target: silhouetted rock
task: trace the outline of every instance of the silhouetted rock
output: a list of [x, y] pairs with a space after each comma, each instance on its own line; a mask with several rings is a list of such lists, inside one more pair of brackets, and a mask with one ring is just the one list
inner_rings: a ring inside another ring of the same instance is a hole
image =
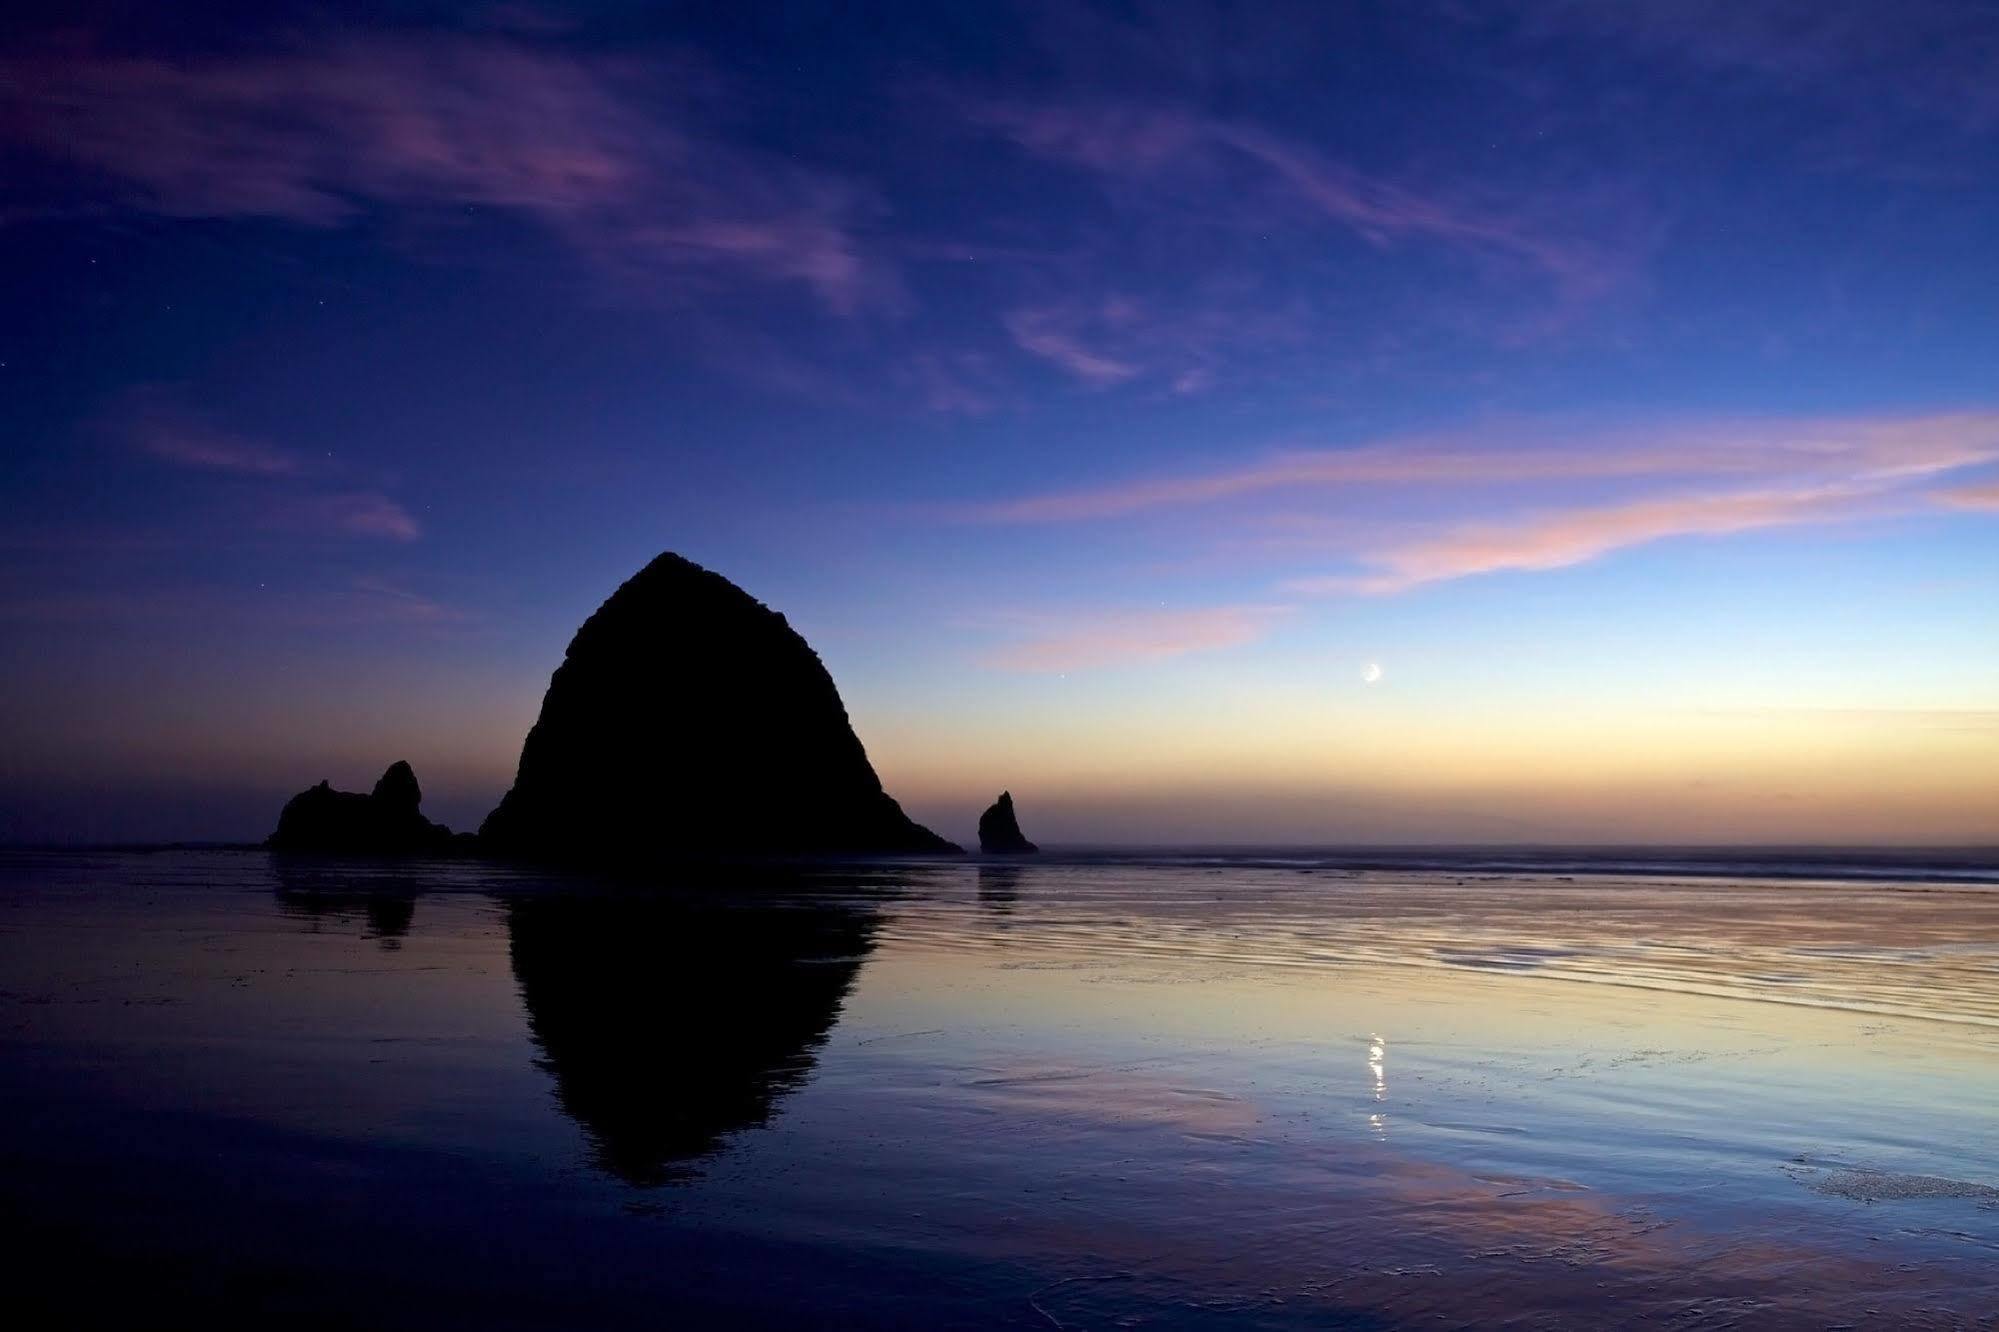
[[823, 663], [783, 618], [722, 577], [673, 554], [663, 554], [618, 589], [579, 629], [554, 675], [522, 751], [515, 784], [480, 828], [486, 850], [551, 859], [640, 862], [680, 857], [958, 852], [959, 848], [910, 820], [882, 788]]
[[419, 811], [422, 793], [409, 763], [400, 760], [390, 766], [369, 794], [334, 790], [326, 780], [290, 799], [282, 810], [276, 830], [265, 844], [273, 850], [324, 853], [389, 855], [431, 853], [452, 849], [462, 842], [444, 826], [425, 820]]
[[1018, 824], [1010, 792], [1003, 791], [995, 803], [982, 814], [978, 826], [981, 851], [987, 854], [1030, 854], [1038, 851], [1038, 847], [1026, 839]]
[[421, 790], [413, 771], [407, 761], [399, 760], [391, 765], [377, 782], [371, 794], [372, 799], [390, 809], [415, 814], [419, 809], [422, 797]]

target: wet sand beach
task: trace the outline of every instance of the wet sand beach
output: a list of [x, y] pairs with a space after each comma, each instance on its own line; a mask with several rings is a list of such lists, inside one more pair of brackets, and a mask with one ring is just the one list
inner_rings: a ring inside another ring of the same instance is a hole
[[307, 1325], [1084, 1327], [1990, 1327], [1999, 1291], [1999, 892], [1975, 866], [1939, 874], [1872, 865], [1756, 875], [1600, 861], [1526, 871], [1440, 856], [1402, 866], [1228, 859], [930, 863], [815, 871], [748, 886], [610, 884], [458, 864], [285, 861], [257, 852], [8, 854], [0, 871], [0, 1135], [16, 1292], [73, 1320], [143, 1310], [168, 1321], [282, 1318]]

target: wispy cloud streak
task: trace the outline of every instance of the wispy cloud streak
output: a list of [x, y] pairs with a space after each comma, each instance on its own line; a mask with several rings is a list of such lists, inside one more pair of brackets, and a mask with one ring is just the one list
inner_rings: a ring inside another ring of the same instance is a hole
[[[1288, 579], [1286, 591], [1307, 594], [1390, 594], [1451, 579], [1496, 572], [1549, 570], [1579, 565], [1622, 549], [1677, 537], [1711, 536], [1916, 512], [1938, 503], [1971, 510], [1999, 510], [1999, 488], [1989, 483], [1951, 486], [1954, 473], [1999, 461], [1999, 411], [1900, 417], [1693, 423], [1657, 430], [1508, 432], [1492, 440], [1467, 432], [1325, 450], [1287, 452], [1237, 469], [1177, 477], [1138, 478], [1118, 485], [1003, 501], [973, 510], [974, 519], [1010, 524], [1120, 520], [1163, 510], [1215, 506], [1222, 528], [1265, 532], [1316, 511], [1331, 549], [1344, 549], [1352, 568]], [[1463, 519], [1397, 518], [1379, 502], [1421, 494], [1472, 513]]]
[[422, 525], [405, 507], [387, 495], [369, 490], [310, 495], [281, 496], [267, 504], [256, 524], [268, 532], [308, 536], [332, 536], [409, 543], [421, 539]]
[[987, 660], [989, 665], [1006, 670], [1042, 673], [1059, 673], [1153, 661], [1244, 644], [1259, 639], [1284, 611], [1282, 606], [1256, 605], [1140, 611], [1111, 611], [1068, 623], [995, 652]]
[[377, 578], [359, 578], [340, 585], [290, 587], [281, 592], [247, 592], [240, 587], [176, 586], [139, 591], [77, 590], [16, 599], [0, 592], [0, 620], [47, 623], [139, 622], [220, 623], [311, 629], [350, 629], [375, 626], [440, 627], [468, 624], [479, 618], [474, 612], [444, 603]]
[[382, 206], [449, 214], [468, 207], [499, 210], [530, 220], [596, 265], [627, 281], [649, 279], [670, 288], [731, 277], [802, 285], [835, 311], [851, 312], [892, 290], [893, 278], [861, 253], [855, 229], [876, 205], [855, 185], [701, 134], [690, 114], [647, 90], [646, 70], [630, 62], [589, 60], [488, 38], [380, 38], [312, 52], [176, 61], [82, 53], [0, 62], [0, 138], [100, 175], [122, 203], [171, 216], [266, 218], [332, 228]]
[[1013, 339], [1021, 348], [1054, 364], [1077, 378], [1096, 385], [1108, 385], [1126, 381], [1141, 373], [1141, 367], [1115, 358], [1085, 346], [1061, 310], [1041, 309], [1015, 311], [1006, 316], [1004, 322]]
[[1395, 594], [1428, 583], [1505, 571], [1544, 571], [1581, 564], [1617, 550], [1673, 537], [1728, 534], [1851, 516], [1870, 491], [1834, 487], [1794, 492], [1697, 495], [1559, 512], [1515, 523], [1473, 523], [1434, 539], [1367, 553], [1362, 558], [1375, 572], [1293, 580], [1288, 586], [1299, 593]]
[[135, 391], [136, 410], [116, 426], [141, 453], [187, 470], [241, 479], [240, 484], [252, 487], [261, 511], [253, 523], [266, 531], [325, 534], [408, 543], [421, 539], [422, 525], [401, 503], [379, 490], [357, 486], [352, 478], [340, 486], [340, 469], [328, 461], [311, 465], [303, 454], [218, 428], [199, 415], [179, 409], [158, 389]]
[[1999, 512], [1999, 482], [1989, 482], [1943, 490], [1935, 497], [1942, 503], [1950, 507], [1970, 510]]
[[335, 530], [350, 535], [403, 542], [417, 541], [422, 535], [421, 525], [402, 505], [385, 495], [374, 493], [351, 493], [325, 497], [309, 508]]
[[1191, 506], [1303, 489], [1412, 486], [1430, 487], [1641, 478], [1818, 478], [1886, 486], [1926, 478], [1999, 458], [1999, 412], [1964, 412], [1900, 418], [1709, 423], [1648, 431], [1616, 430], [1589, 434], [1550, 426], [1537, 441], [1516, 426], [1491, 439], [1473, 431], [1333, 449], [1287, 451], [1238, 468], [1187, 476], [1139, 478], [1116, 485], [1001, 501], [974, 509], [973, 517], [998, 522], [1051, 522], [1115, 518], [1161, 508]]
[[156, 458], [185, 468], [257, 477], [278, 477], [296, 475], [301, 469], [301, 461], [295, 454], [211, 429], [198, 422], [151, 418], [140, 421], [134, 431], [139, 447]]
[[1308, 145], [1259, 126], [1177, 108], [1106, 103], [1035, 103], [984, 101], [967, 104], [969, 117], [1036, 155], [1122, 182], [1145, 182], [1189, 173], [1214, 177], [1200, 195], [1214, 205], [1243, 201], [1221, 181], [1232, 167], [1260, 170], [1272, 196], [1341, 226], [1379, 249], [1404, 239], [1422, 239], [1473, 252], [1518, 260], [1553, 280], [1565, 304], [1581, 304], [1607, 293], [1628, 279], [1633, 263], [1622, 248], [1566, 234], [1489, 205], [1481, 207], [1446, 199], [1337, 161]]
[[1999, 87], [1990, 76], [1999, 41], [1989, 10], [1945, 0], [1909, 0], [1888, 8], [1872, 0], [1681, 0], [1665, 5], [1608, 5], [1586, 0], [1521, 0], [1531, 30], [1564, 28], [1619, 37], [1635, 46], [1712, 69], [1761, 78], [1786, 89], [1829, 87], [1841, 94], [1836, 109], [1845, 116], [1880, 116], [1885, 105], [1898, 105], [1981, 135], [1999, 127]]

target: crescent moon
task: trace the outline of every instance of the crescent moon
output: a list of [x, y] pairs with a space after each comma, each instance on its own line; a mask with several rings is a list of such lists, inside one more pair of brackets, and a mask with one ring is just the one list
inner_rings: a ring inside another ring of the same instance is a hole
[[1375, 662], [1370, 662], [1363, 668], [1362, 677], [1364, 683], [1371, 685], [1381, 680], [1383, 676], [1383, 670], [1380, 664]]

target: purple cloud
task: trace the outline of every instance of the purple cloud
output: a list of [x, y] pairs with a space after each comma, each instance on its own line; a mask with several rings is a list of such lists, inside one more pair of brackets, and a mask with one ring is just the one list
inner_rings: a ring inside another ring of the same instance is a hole
[[286, 508], [280, 522], [288, 518], [302, 521], [305, 526], [351, 536], [412, 543], [421, 537], [422, 530], [416, 519], [397, 502], [385, 495], [368, 491], [321, 496]]
[[1254, 284], [1193, 283], [1190, 290], [1165, 299], [1114, 292], [1094, 300], [1058, 295], [1008, 311], [1001, 319], [1015, 345], [1089, 386], [1105, 388], [1148, 377], [1179, 396], [1201, 393], [1216, 385], [1225, 359], [1303, 344], [1307, 321], [1294, 298], [1267, 296]]
[[1244, 193], [1226, 182], [1246, 166], [1263, 187], [1262, 197], [1242, 204], [1259, 208], [1268, 221], [1273, 200], [1342, 226], [1372, 245], [1383, 248], [1402, 240], [1427, 240], [1477, 254], [1520, 262], [1552, 281], [1564, 306], [1581, 306], [1628, 282], [1634, 265], [1628, 246], [1605, 246], [1488, 206], [1474, 207], [1342, 164], [1307, 145], [1260, 127], [1175, 108], [1122, 105], [986, 101], [967, 104], [970, 117], [1038, 156], [1078, 167], [1118, 183], [1192, 188], [1203, 208], [1228, 207]]
[[139, 446], [154, 457], [187, 468], [258, 477], [284, 477], [299, 473], [302, 463], [296, 455], [257, 442], [229, 435], [195, 421], [148, 417], [134, 427]]
[[465, 206], [500, 210], [526, 218], [623, 283], [645, 280], [671, 292], [724, 279], [800, 285], [843, 314], [893, 295], [894, 276], [861, 254], [856, 227], [876, 209], [870, 195], [844, 182], [699, 133], [689, 112], [645, 95], [641, 67], [555, 54], [498, 39], [404, 39], [352, 43], [329, 51], [180, 61], [79, 53], [0, 63], [0, 138], [101, 175], [122, 203], [171, 216], [265, 218], [331, 228], [379, 206], [424, 210], [444, 219]]
[[1127, 381], [1142, 372], [1139, 366], [1110, 356], [1085, 346], [1075, 328], [1073, 315], [1058, 308], [1011, 311], [1003, 321], [1014, 340], [1023, 350], [1049, 361], [1075, 377], [1093, 385], [1110, 385]]
[[379, 579], [361, 578], [337, 587], [289, 587], [280, 592], [248, 592], [240, 587], [184, 586], [137, 591], [87, 590], [25, 598], [0, 597], [0, 619], [58, 623], [121, 622], [244, 623], [266, 628], [274, 624], [303, 629], [346, 629], [376, 625], [437, 626], [465, 624], [478, 618], [473, 614]]
[[358, 621], [437, 625], [462, 623], [474, 618], [468, 611], [447, 605], [393, 583], [373, 578], [355, 579], [350, 593], [336, 599], [335, 605]]
[[1608, 36], [1715, 71], [1768, 80], [1789, 88], [1823, 87], [1838, 94], [1843, 115], [1877, 116], [1892, 105], [1981, 135], [1999, 127], [1999, 84], [1991, 75], [1999, 53], [1999, 30], [1954, 0], [1907, 0], [1890, 7], [1873, 0], [1677, 0], [1670, 4], [1605, 4], [1590, 0], [1518, 0], [1530, 31], [1573, 30]]
[[226, 431], [175, 404], [169, 392], [156, 386], [133, 391], [131, 414], [115, 426], [143, 453], [180, 467], [261, 482], [263, 513], [258, 525], [267, 529], [339, 534], [367, 539], [411, 542], [421, 538], [421, 525], [398, 501], [376, 490], [355, 488], [325, 489], [339, 483], [340, 469], [329, 463], [312, 464], [301, 454]]
[[906, 390], [912, 391], [925, 409], [945, 415], [980, 416], [996, 410], [1005, 398], [989, 357], [971, 352], [920, 351], [913, 354], [893, 370], [893, 378]]

